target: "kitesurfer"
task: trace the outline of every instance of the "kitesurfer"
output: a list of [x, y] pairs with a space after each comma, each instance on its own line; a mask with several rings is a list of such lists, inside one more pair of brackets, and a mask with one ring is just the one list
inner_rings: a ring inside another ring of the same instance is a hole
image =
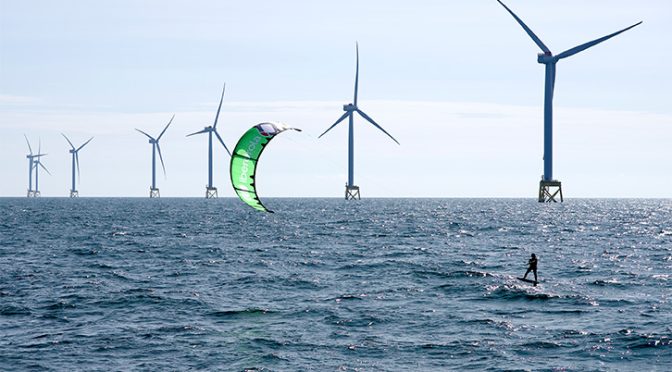
[[526, 279], [527, 275], [532, 271], [534, 275], [535, 280], [535, 284], [538, 280], [537, 275], [537, 259], [536, 255], [532, 252], [531, 257], [528, 261], [528, 267], [523, 279]]

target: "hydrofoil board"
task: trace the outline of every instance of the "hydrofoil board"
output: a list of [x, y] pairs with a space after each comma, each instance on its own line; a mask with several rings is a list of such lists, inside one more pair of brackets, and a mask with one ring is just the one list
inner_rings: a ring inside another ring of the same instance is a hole
[[521, 281], [522, 281], [533, 284], [535, 286], [539, 283], [536, 281], [524, 278], [518, 277], [517, 279]]

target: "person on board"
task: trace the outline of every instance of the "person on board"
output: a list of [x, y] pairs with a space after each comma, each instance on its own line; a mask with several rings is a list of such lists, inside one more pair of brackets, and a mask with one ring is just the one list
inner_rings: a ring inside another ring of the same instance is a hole
[[532, 252], [531, 257], [528, 261], [528, 267], [523, 279], [526, 279], [527, 275], [532, 271], [534, 275], [535, 280], [535, 284], [538, 281], [537, 276], [537, 260], [536, 255]]

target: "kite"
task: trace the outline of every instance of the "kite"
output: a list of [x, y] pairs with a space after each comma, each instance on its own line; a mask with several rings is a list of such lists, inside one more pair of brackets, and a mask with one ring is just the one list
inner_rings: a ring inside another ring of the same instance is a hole
[[261, 154], [268, 143], [278, 134], [287, 130], [291, 130], [302, 131], [299, 129], [289, 127], [283, 124], [266, 122], [256, 125], [245, 132], [236, 145], [231, 156], [230, 173], [232, 185], [239, 198], [251, 207], [260, 211], [273, 212], [265, 207], [261, 202], [257, 194], [256, 181], [256, 171], [258, 162]]

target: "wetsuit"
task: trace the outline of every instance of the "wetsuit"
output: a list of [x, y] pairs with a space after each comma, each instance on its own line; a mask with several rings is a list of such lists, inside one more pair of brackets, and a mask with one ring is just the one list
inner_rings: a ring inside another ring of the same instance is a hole
[[533, 257], [529, 259], [528, 264], [528, 268], [524, 276], [524, 278], [526, 278], [528, 274], [532, 271], [534, 275], [535, 281], [535, 282], [538, 281], [537, 278], [537, 258], [535, 257]]

